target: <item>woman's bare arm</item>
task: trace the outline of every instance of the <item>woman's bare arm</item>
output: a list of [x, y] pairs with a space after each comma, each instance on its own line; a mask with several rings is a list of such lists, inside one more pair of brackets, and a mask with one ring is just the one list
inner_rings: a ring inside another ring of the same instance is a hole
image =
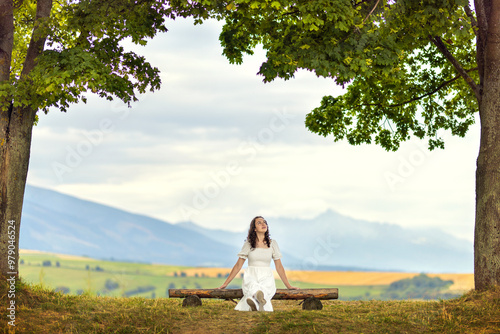
[[278, 274], [285, 285], [288, 289], [293, 289], [295, 290], [300, 288], [292, 286], [291, 286], [289, 282], [288, 281], [284, 268], [280, 259], [274, 261], [275, 263], [276, 270], [278, 273]]
[[246, 259], [240, 258], [239, 257], [236, 263], [233, 267], [229, 275], [223, 285], [217, 288], [218, 289], [222, 289], [226, 288], [228, 284], [232, 281], [241, 269]]

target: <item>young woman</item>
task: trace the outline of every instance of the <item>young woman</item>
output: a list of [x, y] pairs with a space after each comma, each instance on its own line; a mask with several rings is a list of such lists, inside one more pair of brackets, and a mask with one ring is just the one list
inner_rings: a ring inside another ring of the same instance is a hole
[[269, 238], [269, 229], [266, 221], [262, 216], [257, 216], [251, 222], [247, 238], [241, 250], [238, 254], [239, 259], [237, 261], [223, 285], [217, 289], [224, 289], [231, 282], [241, 269], [246, 259], [249, 259], [248, 267], [244, 272], [242, 288], [244, 296], [236, 306], [234, 310], [245, 311], [273, 311], [271, 300], [276, 292], [275, 282], [272, 269], [270, 267], [271, 259], [273, 259], [275, 264], [276, 269], [282, 281], [288, 289], [299, 289], [289, 284], [284, 268], [281, 262], [281, 253], [276, 241]]

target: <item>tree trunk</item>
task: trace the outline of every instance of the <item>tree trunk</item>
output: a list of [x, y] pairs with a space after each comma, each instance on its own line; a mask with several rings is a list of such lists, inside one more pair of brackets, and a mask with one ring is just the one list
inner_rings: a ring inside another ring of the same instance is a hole
[[[0, 257], [0, 275], [10, 275], [14, 273], [18, 277], [19, 240], [22, 208], [30, 155], [32, 132], [36, 111], [29, 106], [13, 107], [12, 98], [8, 96], [0, 101]], [[9, 80], [10, 67], [12, 54], [14, 32], [13, 17], [13, 0], [0, 0], [0, 83]], [[40, 32], [40, 24], [51, 15], [52, 0], [38, 0], [34, 25], [30, 42], [27, 51], [21, 75], [21, 80], [29, 80], [28, 76], [35, 66], [37, 57], [43, 52], [47, 31]]]
[[[478, 35], [478, 57], [485, 57], [478, 60], [478, 64], [484, 63], [483, 91], [479, 106], [480, 110], [481, 130], [480, 150], [477, 161], [476, 180], [476, 210], [474, 252], [475, 289], [483, 290], [496, 285], [500, 285], [500, 3], [496, 1], [485, 1], [478, 5], [484, 9], [483, 23]], [[481, 25], [481, 12], [477, 11], [480, 24]], [[481, 28], [485, 29], [482, 35]]]
[[[0, 274], [10, 276], [12, 272], [18, 274], [19, 242], [21, 215], [29, 161], [32, 132], [32, 129], [35, 117], [35, 112], [30, 108], [14, 108], [10, 107], [7, 111], [0, 111], [1, 123], [0, 144], [0, 253], [3, 257], [0, 260]], [[8, 261], [14, 259], [14, 263]]]
[[[11, 216], [12, 208], [7, 204], [8, 190], [8, 184], [3, 180], [6, 180], [9, 151], [8, 146], [8, 136], [11, 110], [9, 107], [10, 103], [9, 98], [3, 98], [0, 102], [0, 253], [2, 258], [0, 260], [0, 276], [12, 271], [17, 272], [17, 262], [18, 256], [14, 256], [15, 262], [14, 270], [8, 270], [8, 239], [8, 229], [9, 219], [17, 219], [19, 222], [19, 217]], [[10, 68], [14, 37], [13, 12], [13, 0], [0, 0], [0, 83], [8, 82], [10, 75]], [[15, 231], [15, 236], [18, 240], [18, 230]], [[9, 206], [9, 212], [6, 211]], [[18, 229], [18, 225], [14, 227]]]
[[0, 83], [9, 79], [11, 59], [14, 39], [13, 7], [13, 0], [0, 0]]

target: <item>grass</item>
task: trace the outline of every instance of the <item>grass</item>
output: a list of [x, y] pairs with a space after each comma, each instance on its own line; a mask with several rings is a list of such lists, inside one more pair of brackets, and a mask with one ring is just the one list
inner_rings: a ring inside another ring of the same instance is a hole
[[[234, 304], [228, 301], [216, 300], [203, 300], [202, 307], [184, 308], [180, 299], [166, 299], [100, 297], [86, 294], [78, 296], [60, 294], [37, 285], [30, 285], [19, 279], [16, 286], [16, 322], [15, 333], [232, 333], [413, 333], [500, 333], [500, 287], [484, 292], [470, 292], [457, 299], [425, 302], [419, 301], [324, 301], [322, 311], [303, 311], [296, 301], [273, 301], [274, 313], [243, 312], [233, 311]], [[0, 328], [0, 333], [9, 333], [10, 327], [6, 320], [6, 308], [2, 306]], [[5, 279], [2, 278], [0, 292], [1, 300], [6, 300], [8, 289]]]

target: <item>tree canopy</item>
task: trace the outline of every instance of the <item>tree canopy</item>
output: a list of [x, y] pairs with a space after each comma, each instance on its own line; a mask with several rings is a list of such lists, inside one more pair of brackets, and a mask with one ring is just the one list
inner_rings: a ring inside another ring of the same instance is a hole
[[52, 107], [65, 111], [72, 102], [87, 101], [84, 93], [89, 92], [110, 100], [116, 97], [127, 103], [137, 99], [136, 94], [158, 89], [161, 82], [158, 69], [154, 67], [142, 56], [126, 50], [123, 45], [124, 40], [144, 46], [148, 39], [160, 32], [166, 32], [165, 21], [169, 18], [175, 18], [177, 14], [167, 1], [142, 0], [138, 1], [118, 0], [71, 0], [49, 1], [22, 0], [13, 6], [13, 45], [8, 79], [1, 82], [0, 95], [7, 103], [1, 103], [4, 110], [12, 101], [13, 107], [28, 106], [35, 110], [42, 110], [46, 112]]
[[388, 150], [397, 150], [400, 143], [414, 136], [428, 139], [430, 149], [445, 146], [437, 130], [449, 130], [453, 135], [464, 136], [471, 124], [478, 109], [476, 97], [470, 86], [460, 73], [478, 79], [475, 53], [475, 21], [466, 0], [428, 0], [368, 1], [356, 0], [278, 1], [253, 0], [233, 2], [227, 6], [228, 14], [220, 39], [226, 56], [232, 63], [241, 63], [243, 54], [252, 54], [254, 46], [261, 44], [267, 52], [267, 59], [257, 72], [268, 82], [277, 78], [290, 79], [299, 68], [312, 71], [318, 76], [332, 78], [338, 84], [347, 88], [345, 94], [338, 96], [324, 96], [320, 105], [307, 115], [306, 125], [310, 131], [324, 136], [333, 135], [336, 141], [346, 139], [351, 144], [376, 143]]
[[[29, 105], [33, 108], [47, 112], [50, 107], [55, 107], [65, 111], [70, 103], [86, 100], [82, 93], [90, 91], [110, 100], [114, 95], [126, 102], [136, 100], [135, 91], [144, 92], [148, 86], [152, 89], [159, 89], [160, 81], [158, 70], [154, 68], [140, 56], [132, 52], [126, 52], [119, 42], [126, 39], [139, 44], [145, 43], [145, 38], [154, 36], [157, 31], [165, 31], [162, 3], [153, 1], [144, 1], [141, 5], [130, 7], [127, 1], [71, 1], [55, 2], [50, 15], [44, 18], [37, 14], [35, 1], [23, 1], [15, 10], [15, 37], [9, 86], [10, 90], [2, 89], [3, 94], [10, 92], [14, 106]], [[37, 27], [33, 32], [33, 39], [38, 34], [46, 37], [45, 48], [36, 61], [36, 65], [27, 70], [25, 61], [27, 55], [30, 35], [28, 33], [32, 28], [33, 21]]]

